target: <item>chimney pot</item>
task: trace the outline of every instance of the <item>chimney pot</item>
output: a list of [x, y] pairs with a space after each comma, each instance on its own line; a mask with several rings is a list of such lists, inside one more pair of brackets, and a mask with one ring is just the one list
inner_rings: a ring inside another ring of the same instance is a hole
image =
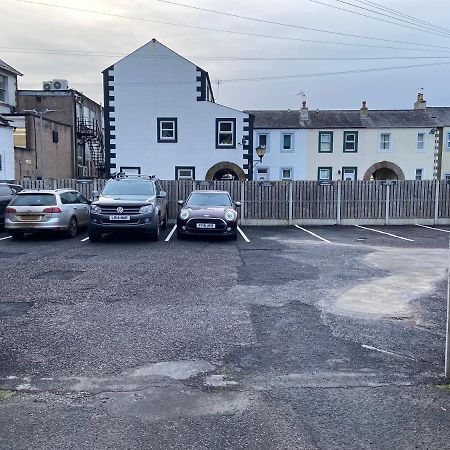
[[364, 101], [362, 102], [362, 106], [360, 110], [360, 117], [363, 119], [367, 119], [368, 117], [368, 112], [367, 103], [368, 102]]
[[306, 100], [302, 102], [302, 107], [300, 110], [300, 121], [303, 122], [308, 121], [309, 119], [309, 113]]
[[422, 93], [418, 93], [417, 97], [417, 101], [414, 104], [414, 109], [417, 110], [426, 110], [426, 102], [424, 99], [424, 94]]

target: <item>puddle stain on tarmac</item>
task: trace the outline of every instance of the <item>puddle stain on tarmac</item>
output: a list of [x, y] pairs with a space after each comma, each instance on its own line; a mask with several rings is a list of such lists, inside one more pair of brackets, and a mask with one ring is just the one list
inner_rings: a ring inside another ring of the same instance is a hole
[[344, 291], [338, 292], [332, 303], [328, 300], [321, 302], [320, 306], [328, 312], [340, 315], [360, 316], [366, 318], [396, 318], [413, 317], [415, 313], [411, 302], [416, 299], [428, 294], [435, 288], [436, 284], [446, 276], [447, 270], [448, 251], [441, 249], [424, 249], [384, 248], [368, 254], [362, 260], [364, 264], [387, 271], [389, 275], [369, 280]]

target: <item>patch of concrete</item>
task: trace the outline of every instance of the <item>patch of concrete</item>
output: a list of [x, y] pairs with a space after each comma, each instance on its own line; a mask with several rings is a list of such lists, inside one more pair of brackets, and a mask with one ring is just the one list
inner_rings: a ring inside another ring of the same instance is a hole
[[130, 371], [129, 374], [134, 377], [160, 376], [167, 377], [177, 380], [185, 380], [196, 376], [202, 373], [213, 371], [216, 367], [207, 361], [199, 359], [200, 360], [185, 360], [160, 362], [156, 363]]
[[227, 387], [234, 386], [238, 385], [238, 382], [233, 380], [227, 380], [225, 375], [221, 374], [217, 374], [219, 375], [210, 375], [205, 378], [205, 386], [210, 387]]
[[219, 392], [211, 393], [199, 392], [187, 387], [178, 385], [168, 389], [153, 387], [136, 393], [118, 392], [111, 393], [105, 403], [110, 415], [114, 417], [132, 416], [137, 417], [144, 417], [150, 420], [221, 415], [233, 415], [247, 409], [254, 397], [244, 393], [230, 392]]
[[342, 315], [377, 318], [413, 318], [415, 313], [410, 301], [430, 293], [439, 281], [446, 276], [447, 264], [443, 263], [448, 260], [448, 251], [440, 249], [425, 249], [383, 248], [366, 255], [362, 260], [364, 264], [386, 271], [386, 276], [369, 280], [337, 294], [335, 299], [331, 302], [324, 300], [319, 304], [323, 309], [335, 314]]

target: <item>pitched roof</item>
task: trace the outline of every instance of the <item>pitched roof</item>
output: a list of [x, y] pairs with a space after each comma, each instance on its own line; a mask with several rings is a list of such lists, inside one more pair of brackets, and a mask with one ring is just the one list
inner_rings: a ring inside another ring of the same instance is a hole
[[450, 125], [450, 107], [444, 107], [442, 108], [428, 108], [425, 110], [368, 110], [368, 114], [367, 118], [361, 118], [359, 110], [325, 110], [309, 111], [309, 120], [302, 122], [300, 119], [300, 111], [296, 110], [264, 110], [244, 111], [255, 116], [254, 128], [265, 129], [317, 129], [340, 128], [425, 128], [439, 126]]
[[7, 64], [7, 63], [0, 59], [0, 69], [2, 69], [8, 72], [12, 73], [16, 75], [22, 76], [23, 74], [18, 71], [11, 66]]

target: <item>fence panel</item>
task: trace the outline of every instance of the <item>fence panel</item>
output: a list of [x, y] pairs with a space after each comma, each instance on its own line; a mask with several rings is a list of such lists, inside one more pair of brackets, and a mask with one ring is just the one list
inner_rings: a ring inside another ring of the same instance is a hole
[[[450, 182], [432, 180], [424, 181], [398, 181], [388, 187], [385, 182], [371, 181], [342, 181], [323, 184], [316, 181], [274, 181], [270, 182], [252, 181], [217, 181], [161, 180], [162, 187], [167, 193], [169, 217], [175, 219], [178, 209], [177, 200], [185, 200], [194, 189], [212, 189], [228, 191], [234, 201], [239, 201], [243, 204], [242, 211], [244, 219], [281, 221], [288, 222], [292, 210], [292, 220], [319, 220], [336, 221], [338, 210], [338, 192], [340, 188], [340, 218], [344, 220], [365, 220], [386, 219], [387, 194], [389, 190], [389, 219], [396, 220], [434, 219], [436, 212], [436, 193], [439, 193], [437, 219], [450, 219]], [[93, 191], [101, 191], [105, 184], [106, 180], [83, 180], [62, 179], [58, 180], [23, 180], [17, 182], [27, 189], [50, 189], [65, 188], [78, 190], [90, 199]], [[292, 189], [292, 202], [289, 198]]]

